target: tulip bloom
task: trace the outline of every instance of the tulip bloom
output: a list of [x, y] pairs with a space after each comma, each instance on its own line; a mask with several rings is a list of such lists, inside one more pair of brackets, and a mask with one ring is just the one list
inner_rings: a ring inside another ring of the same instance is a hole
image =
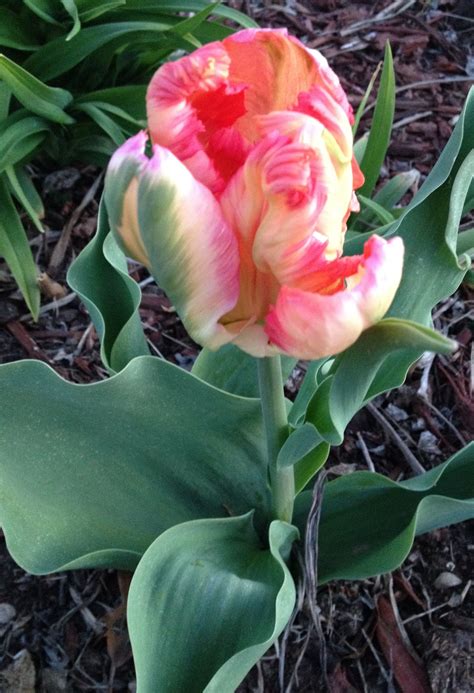
[[284, 30], [251, 29], [204, 46], [188, 56], [162, 66], [153, 77], [146, 94], [151, 157], [145, 153], [148, 137], [143, 131], [126, 142], [113, 156], [107, 173], [105, 197], [112, 228], [127, 253], [147, 266], [172, 300], [192, 338], [213, 350], [230, 341], [257, 358], [281, 353], [312, 360], [341, 351], [354, 342], [362, 331], [379, 320], [389, 308], [401, 278], [403, 247], [400, 239], [385, 240], [375, 235], [367, 241], [362, 256], [341, 257], [347, 218], [358, 207], [354, 191], [364, 180], [353, 154], [352, 111], [338, 79], [319, 52], [307, 49]]

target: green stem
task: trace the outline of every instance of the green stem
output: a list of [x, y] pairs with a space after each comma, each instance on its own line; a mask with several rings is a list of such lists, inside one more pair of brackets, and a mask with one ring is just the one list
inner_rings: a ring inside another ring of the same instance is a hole
[[277, 460], [278, 454], [289, 433], [287, 415], [284, 394], [280, 356], [257, 359], [258, 365], [258, 378], [266, 440], [267, 454], [270, 482], [272, 490], [274, 516], [278, 519], [291, 522], [292, 517], [295, 491], [294, 480], [294, 472], [292, 467], [277, 469]]

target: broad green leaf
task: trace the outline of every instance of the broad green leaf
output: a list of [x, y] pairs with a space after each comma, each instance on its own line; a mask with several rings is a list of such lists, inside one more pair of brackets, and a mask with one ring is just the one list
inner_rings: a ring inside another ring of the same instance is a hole
[[211, 387], [180, 368], [154, 357], [135, 358], [120, 374], [91, 385], [74, 385], [60, 378], [52, 369], [38, 361], [26, 361], [0, 366], [0, 519], [11, 555], [28, 572], [45, 573], [68, 568], [106, 566], [133, 569], [148, 546], [165, 530], [179, 523], [201, 518], [235, 516], [255, 509], [256, 527], [262, 530], [268, 518], [270, 503], [259, 400], [239, 398]]
[[[216, 387], [238, 395], [249, 397], [259, 397], [257, 366], [257, 360], [234, 345], [229, 344], [222, 347], [215, 352], [205, 348], [201, 351], [192, 369], [193, 374]], [[289, 357], [281, 357], [283, 382], [286, 382], [296, 364], [296, 360]]]
[[298, 494], [305, 488], [328, 459], [330, 451], [330, 445], [325, 442], [321, 442], [321, 443], [299, 460], [294, 467], [295, 493]]
[[295, 492], [298, 493], [304, 489], [308, 483], [324, 464], [328, 458], [330, 446], [324, 442], [316, 429], [312, 424], [304, 423], [293, 431], [287, 439], [280, 450], [277, 460], [277, 466], [282, 467], [294, 466], [295, 479]]
[[460, 233], [457, 240], [456, 250], [458, 254], [471, 253], [471, 255], [474, 248], [474, 228], [471, 228]]
[[25, 231], [10, 195], [4, 177], [0, 175], [0, 256], [4, 257], [34, 319], [38, 317], [40, 302], [40, 294], [37, 282], [37, 271]]
[[12, 48], [17, 50], [28, 51], [36, 50], [39, 46], [37, 39], [33, 32], [28, 30], [28, 28], [15, 13], [5, 8], [0, 7], [0, 48], [5, 47]]
[[286, 440], [280, 450], [277, 459], [277, 466], [281, 468], [293, 466], [314, 449], [321, 442], [321, 438], [316, 429], [311, 423], [305, 423], [293, 431]]
[[365, 177], [365, 182], [358, 192], [365, 197], [370, 198], [378, 178], [389, 145], [395, 108], [395, 77], [391, 50], [389, 42], [385, 48], [384, 61], [373, 119], [367, 144], [361, 163], [361, 169]]
[[333, 361], [325, 358], [309, 362], [304, 379], [300, 386], [299, 390], [289, 413], [289, 423], [295, 427], [303, 423], [308, 405], [312, 398], [315, 391], [324, 378], [327, 373], [328, 366], [332, 365]]
[[[328, 483], [325, 488], [319, 534], [319, 579], [321, 583], [336, 579], [361, 579], [394, 570], [401, 564], [410, 551], [415, 535], [423, 533], [474, 517], [474, 442], [444, 463], [426, 473], [405, 481], [397, 483], [379, 474], [370, 472], [356, 472], [339, 478]], [[304, 492], [296, 500], [295, 522], [303, 533], [311, 501], [312, 492]]]
[[[355, 413], [374, 395], [373, 384], [378, 374], [382, 371], [382, 378], [392, 378], [393, 374], [387, 366], [387, 361], [395, 352], [402, 351], [404, 359], [410, 363], [421, 353], [428, 351], [451, 353], [455, 348], [455, 343], [430, 329], [412, 322], [388, 317], [364, 332], [355, 345], [338, 357], [329, 372], [329, 376], [316, 391], [307, 408], [307, 419], [315, 426], [322, 438], [332, 445], [339, 445], [343, 440], [345, 428]], [[396, 373], [396, 377], [403, 381], [406, 375], [406, 369]]]
[[[446, 157], [442, 156], [412, 204], [407, 209], [405, 213], [390, 229], [389, 236], [402, 236], [405, 246], [406, 261], [401, 284], [389, 312], [395, 316], [407, 316], [411, 319], [426, 323], [429, 312], [434, 305], [457, 289], [468, 266], [458, 260], [456, 245], [463, 207], [474, 173], [474, 95], [472, 88], [465, 112], [465, 121], [459, 120], [467, 126], [458, 156], [454, 163]], [[454, 138], [456, 131], [444, 151], [453, 157], [453, 149], [450, 145]]]
[[173, 527], [159, 537], [149, 548], [140, 562], [132, 581], [128, 601], [127, 616], [137, 676], [137, 686], [140, 693], [175, 693], [179, 691], [190, 693], [233, 693], [246, 674], [276, 639], [289, 620], [295, 603], [295, 585], [284, 561], [298, 533], [293, 526], [274, 520], [269, 529], [269, 549], [264, 549], [252, 526], [251, 515], [233, 518], [200, 520]]
[[44, 232], [37, 209], [44, 213], [40, 198], [29, 177], [22, 168], [16, 168], [12, 166], [8, 166], [5, 170], [5, 174], [11, 189], [14, 195], [23, 207], [38, 230], [42, 233]]
[[0, 172], [26, 158], [30, 158], [44, 140], [50, 128], [48, 122], [37, 116], [32, 116], [26, 110], [21, 109], [3, 120], [0, 124]]
[[137, 283], [128, 275], [126, 258], [118, 246], [109, 230], [106, 212], [102, 202], [99, 212], [97, 232], [93, 240], [89, 243], [69, 269], [67, 280], [72, 289], [77, 292], [87, 307], [93, 320], [101, 341], [101, 357], [103, 362], [111, 372], [118, 372], [134, 357], [149, 354], [145, 340], [138, 311], [142, 293]]
[[15, 63], [5, 56], [0, 54], [0, 79], [6, 83], [20, 103], [31, 112], [55, 122], [63, 124], [69, 124], [75, 121], [63, 110], [72, 100], [72, 94], [63, 89], [48, 86], [26, 70]]

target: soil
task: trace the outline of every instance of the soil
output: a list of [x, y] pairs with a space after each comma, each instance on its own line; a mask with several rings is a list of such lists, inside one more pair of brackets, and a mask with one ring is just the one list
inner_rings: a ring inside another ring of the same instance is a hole
[[[474, 523], [464, 523], [417, 538], [408, 559], [395, 573], [361, 581], [331, 583], [318, 591], [319, 633], [314, 629], [307, 608], [303, 608], [290, 628], [248, 676], [238, 691], [328, 691], [338, 693], [356, 691], [401, 691], [407, 693], [474, 690], [474, 625], [472, 580], [474, 543]], [[286, 26], [310, 46], [321, 50], [339, 75], [353, 105], [357, 106], [389, 38], [394, 54], [398, 90], [394, 134], [382, 178], [416, 168], [421, 182], [433, 166], [456, 121], [474, 73], [470, 44], [474, 23], [473, 1], [347, 2], [340, 0], [234, 1], [232, 5], [251, 14], [262, 26]], [[14, 565], [0, 536], [0, 692], [39, 691], [49, 692], [93, 690], [135, 691], [135, 678], [124, 620], [124, 603], [130, 576], [114, 571], [81, 571], [34, 578]], [[50, 363], [63, 377], [81, 384], [107, 377], [100, 360], [97, 337], [86, 311], [65, 283], [65, 269], [94, 234], [102, 172], [92, 167], [45, 170], [36, 166], [30, 167], [46, 202], [45, 235], [40, 237], [31, 229], [31, 243], [43, 276], [44, 303], [39, 321], [33, 324], [6, 267], [0, 263], [0, 363], [35, 357]], [[328, 478], [370, 467], [397, 480], [412, 475], [405, 444], [427, 470], [444, 460], [473, 438], [473, 404], [470, 398], [473, 292], [465, 285], [434, 311], [435, 325], [460, 343], [460, 350], [452, 358], [438, 357], [415, 365], [404, 387], [380, 398], [353, 419], [343, 444], [331, 453]], [[134, 277], [143, 283], [142, 318], [151, 351], [189, 369], [198, 352], [162, 292], [148, 281], [143, 269], [134, 268]], [[302, 362], [287, 383], [287, 394], [293, 397], [306, 369]], [[362, 120], [361, 133], [370, 123], [370, 113]]]

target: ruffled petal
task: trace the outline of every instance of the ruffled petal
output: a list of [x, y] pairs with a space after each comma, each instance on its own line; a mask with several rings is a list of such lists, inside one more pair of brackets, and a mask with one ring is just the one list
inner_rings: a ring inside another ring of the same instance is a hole
[[156, 72], [150, 83], [147, 93], [147, 112], [151, 139], [154, 143], [167, 148], [184, 163], [197, 179], [215, 192], [222, 190], [228, 177], [244, 162], [247, 147], [240, 134], [226, 135], [226, 131], [245, 112], [244, 97], [245, 85], [234, 86], [229, 83], [230, 58], [221, 43], [215, 42], [198, 49], [190, 55], [164, 65]]
[[139, 233], [138, 222], [137, 197], [138, 178], [143, 167], [147, 161], [144, 150], [148, 135], [143, 131], [128, 140], [114, 153], [109, 164], [105, 180], [104, 196], [112, 231], [126, 255], [149, 267], [149, 260]]
[[352, 171], [349, 157], [342, 166], [335, 166], [333, 151], [339, 149], [333, 137], [318, 120], [301, 113], [287, 111], [271, 113], [258, 119], [263, 138], [250, 154], [245, 165], [232, 180], [220, 200], [226, 216], [251, 246], [253, 260], [260, 271], [272, 273], [280, 284], [292, 285], [299, 275], [315, 271], [321, 263], [341, 255], [347, 213], [352, 197]]
[[339, 353], [354, 343], [363, 330], [380, 320], [388, 309], [394, 297], [401, 278], [403, 259], [403, 243], [398, 237], [387, 241], [375, 235], [366, 242], [357, 273], [347, 278], [347, 287], [329, 295], [314, 293], [295, 288], [282, 287], [274, 308], [269, 312], [264, 329], [271, 342], [285, 353], [297, 358], [312, 360]]
[[194, 178], [188, 169], [168, 150], [155, 144], [153, 156], [142, 169], [138, 187], [138, 215], [140, 234], [150, 260], [150, 268], [157, 281], [171, 299], [190, 335], [200, 344], [215, 349], [227, 342], [233, 337], [218, 320], [236, 305], [238, 294], [238, 280], [239, 262], [237, 245], [234, 235], [224, 220], [218, 204], [211, 192]]

